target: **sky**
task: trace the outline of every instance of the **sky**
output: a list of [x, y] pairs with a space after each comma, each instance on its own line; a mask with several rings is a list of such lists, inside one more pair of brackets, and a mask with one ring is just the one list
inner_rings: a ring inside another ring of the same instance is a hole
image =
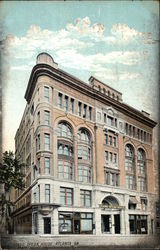
[[61, 69], [79, 78], [87, 83], [90, 76], [92, 75], [105, 83], [123, 93], [123, 101], [129, 105], [139, 110], [144, 110], [151, 114], [151, 118], [158, 121], [158, 97], [159, 91], [158, 87], [159, 65], [158, 50], [159, 10], [158, 1], [123, 1], [0, 1], [0, 23], [1, 41], [0, 46], [1, 55], [3, 107], [3, 151], [8, 150], [14, 150], [14, 138], [22, 117], [26, 103], [24, 96], [31, 71], [36, 62], [37, 55], [42, 52], [46, 52], [50, 54], [58, 64]]

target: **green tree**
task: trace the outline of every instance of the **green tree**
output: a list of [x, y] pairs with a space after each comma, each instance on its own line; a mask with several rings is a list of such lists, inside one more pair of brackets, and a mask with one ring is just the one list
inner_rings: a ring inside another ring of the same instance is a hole
[[24, 168], [24, 163], [21, 163], [21, 161], [20, 157], [16, 157], [13, 152], [9, 151], [10, 152], [7, 151], [3, 153], [3, 161], [0, 165], [0, 184], [3, 184], [4, 188], [4, 192], [1, 196], [0, 205], [2, 221], [3, 221], [4, 216], [8, 224], [11, 212], [11, 208], [13, 205], [12, 201], [10, 199], [10, 195], [9, 195], [12, 188], [17, 188], [21, 190], [24, 189], [25, 185], [24, 180], [24, 176], [25, 176], [23, 172]]

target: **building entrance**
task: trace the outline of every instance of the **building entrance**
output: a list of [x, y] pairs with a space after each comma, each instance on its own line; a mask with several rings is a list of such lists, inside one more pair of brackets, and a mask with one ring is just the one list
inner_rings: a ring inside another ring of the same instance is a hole
[[120, 234], [120, 216], [121, 215], [118, 214], [114, 215], [114, 220], [115, 230], [115, 234]]
[[102, 232], [105, 233], [111, 233], [111, 216], [109, 215], [103, 215], [101, 216], [102, 226]]
[[51, 232], [51, 218], [49, 217], [45, 218], [44, 219], [44, 234], [50, 234]]

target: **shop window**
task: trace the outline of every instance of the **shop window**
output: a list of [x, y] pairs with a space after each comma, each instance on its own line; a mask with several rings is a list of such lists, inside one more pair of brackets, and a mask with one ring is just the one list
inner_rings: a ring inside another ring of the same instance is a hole
[[91, 213], [81, 213], [81, 231], [82, 233], [87, 232], [92, 232], [93, 228], [93, 214]]
[[84, 190], [80, 190], [80, 194], [81, 204], [82, 207], [91, 207], [91, 191]]
[[59, 233], [72, 233], [72, 226], [73, 228], [72, 223], [73, 217], [72, 213], [59, 213]]
[[73, 205], [73, 189], [71, 188], [60, 187], [60, 202], [61, 204], [66, 206], [66, 205], [70, 206]]
[[147, 216], [145, 215], [129, 215], [129, 219], [130, 231], [131, 234], [147, 234], [148, 229], [147, 226]]

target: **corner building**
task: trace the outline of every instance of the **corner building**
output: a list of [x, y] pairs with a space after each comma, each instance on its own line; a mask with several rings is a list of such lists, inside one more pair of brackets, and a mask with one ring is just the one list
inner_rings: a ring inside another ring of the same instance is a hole
[[37, 58], [37, 63], [32, 70], [25, 95], [27, 103], [20, 125], [15, 137], [16, 152], [26, 164], [24, 170], [25, 174], [26, 190], [15, 190], [15, 205], [13, 214], [14, 226], [14, 232], [19, 233], [46, 234], [58, 235], [63, 234], [81, 234], [108, 235], [115, 234], [128, 235], [133, 234], [137, 235], [142, 234], [150, 235], [156, 231], [155, 205], [157, 200], [157, 195], [155, 191], [155, 169], [152, 148], [152, 139], [153, 129], [157, 123], [149, 118], [149, 114], [143, 111], [141, 112], [123, 103], [121, 93], [91, 76], [88, 84], [82, 81], [58, 68], [52, 57], [46, 53], [40, 53]]

